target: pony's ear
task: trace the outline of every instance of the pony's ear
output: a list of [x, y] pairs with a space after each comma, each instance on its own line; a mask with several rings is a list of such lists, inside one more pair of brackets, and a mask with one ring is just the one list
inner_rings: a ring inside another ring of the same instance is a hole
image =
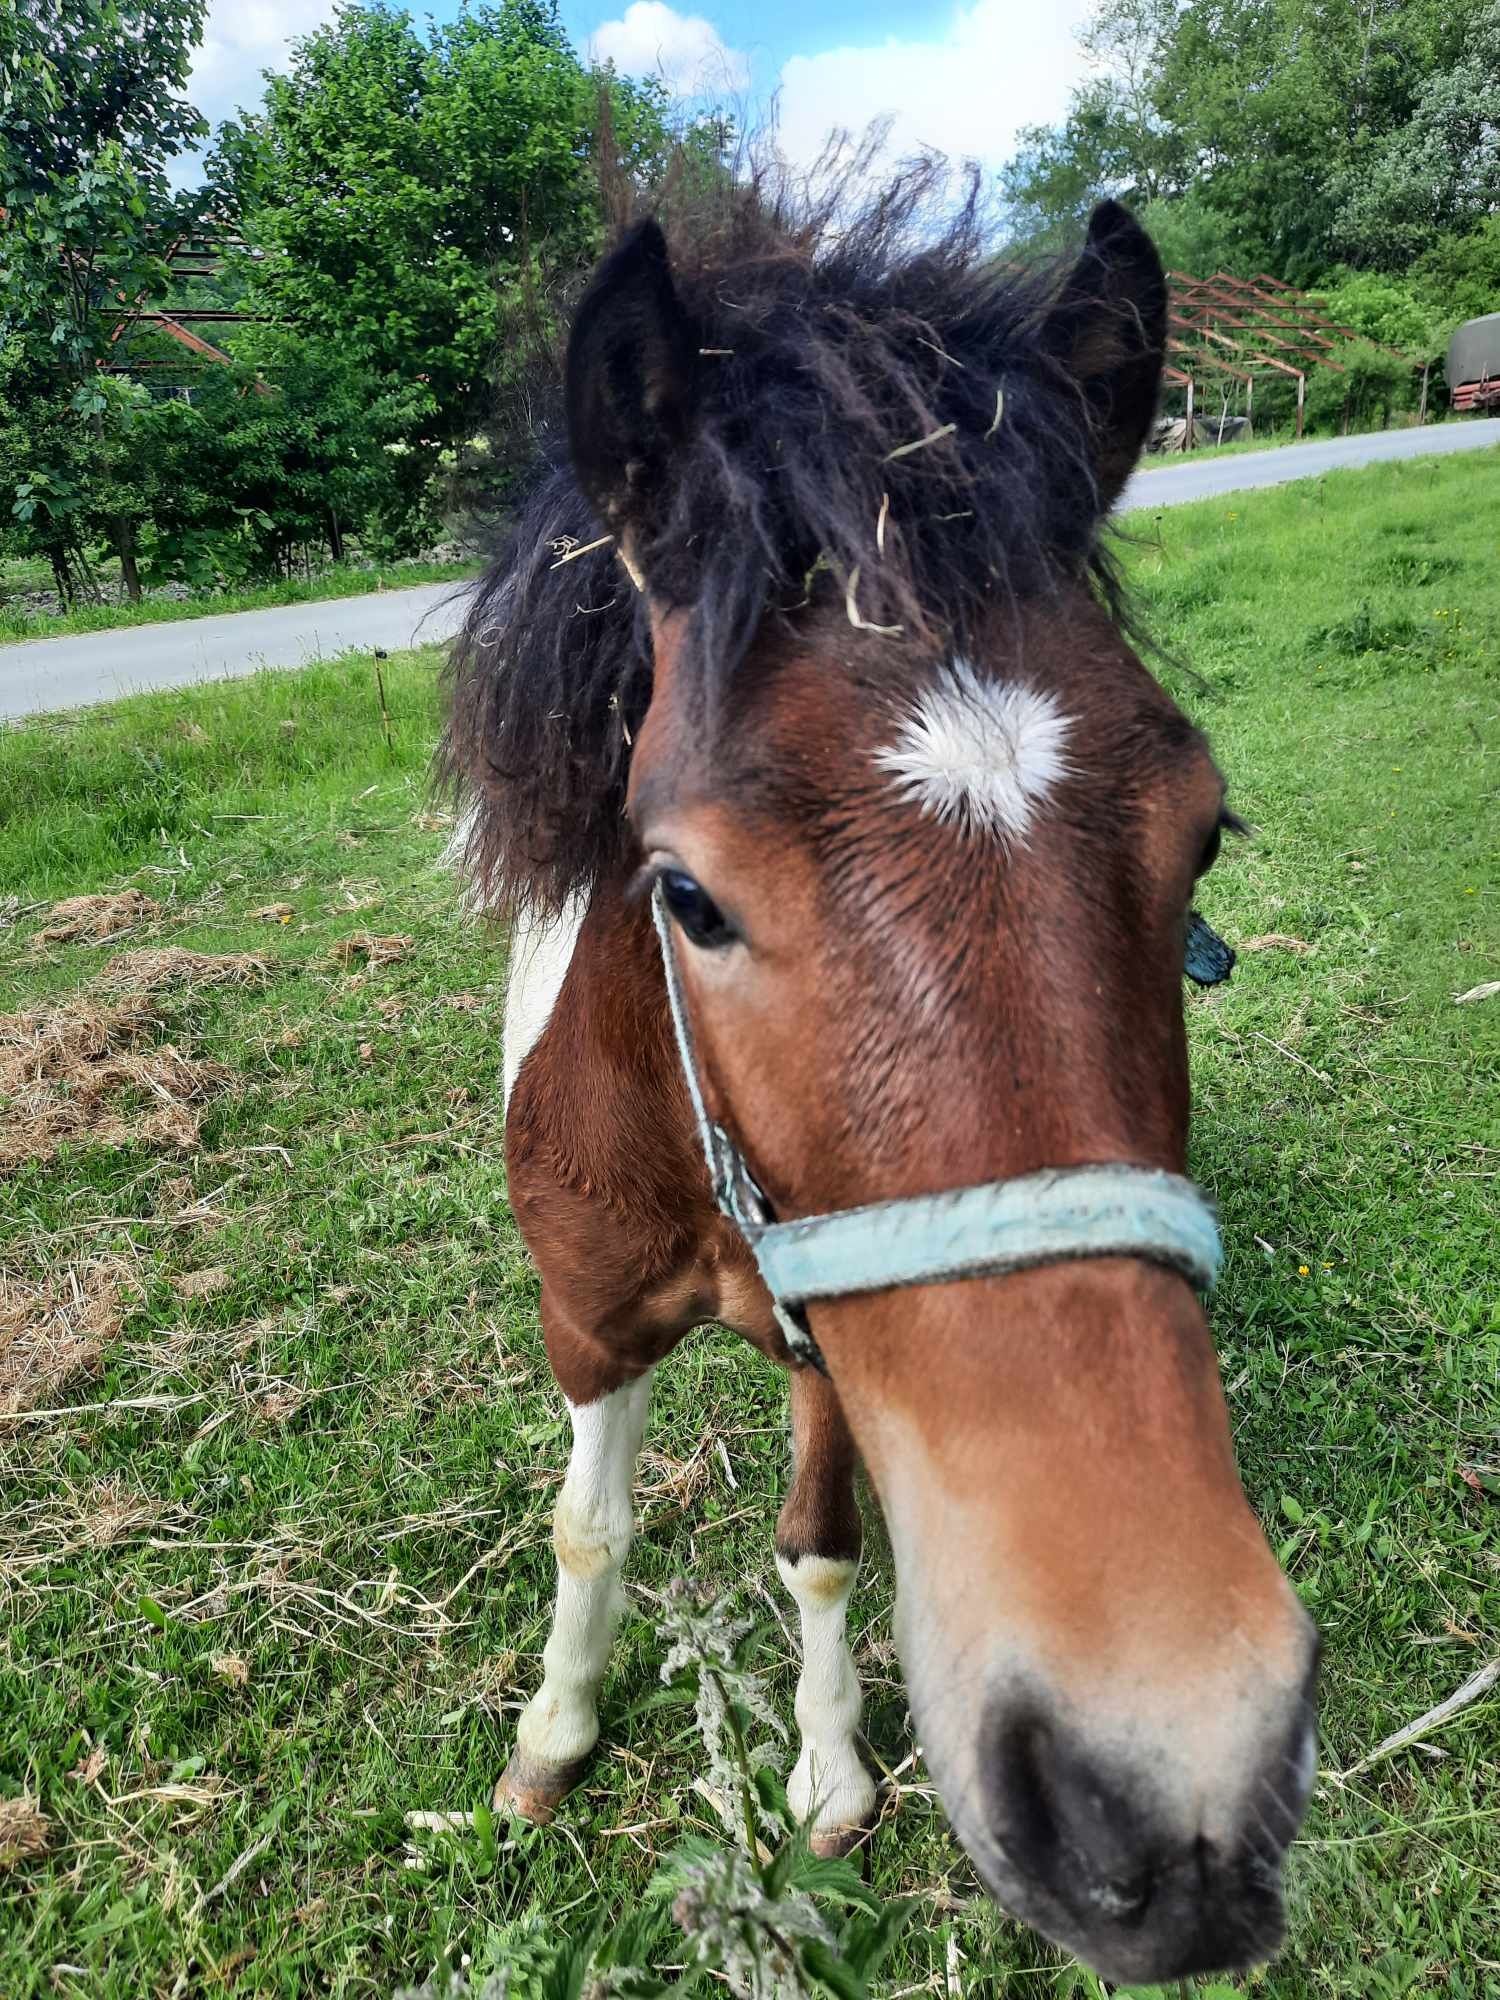
[[1167, 287], [1160, 260], [1149, 236], [1122, 205], [1112, 200], [1100, 203], [1091, 214], [1084, 251], [1063, 286], [1049, 314], [1045, 330], [1046, 344], [1077, 382], [1089, 406], [1095, 438], [1095, 468], [1101, 508], [1112, 506], [1135, 464], [1156, 411], [1167, 330]]
[[621, 538], [652, 509], [670, 454], [684, 442], [690, 422], [696, 346], [672, 279], [665, 237], [657, 223], [649, 219], [633, 227], [597, 270], [575, 314], [567, 351], [566, 404], [570, 451], [581, 487], [611, 530]]

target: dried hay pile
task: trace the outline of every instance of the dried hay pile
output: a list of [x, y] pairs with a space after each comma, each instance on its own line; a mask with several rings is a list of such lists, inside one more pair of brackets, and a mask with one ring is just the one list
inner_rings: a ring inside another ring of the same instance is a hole
[[266, 960], [254, 954], [204, 954], [176, 945], [118, 953], [107, 962], [95, 984], [116, 990], [149, 993], [177, 987], [230, 984], [237, 985], [264, 985], [271, 973]]
[[22, 1861], [34, 1858], [45, 1852], [50, 1840], [51, 1822], [38, 1808], [34, 1800], [24, 1794], [16, 1799], [0, 1799], [0, 1871], [8, 1870]]
[[416, 942], [410, 934], [378, 935], [359, 930], [340, 941], [331, 954], [335, 961], [348, 969], [362, 959], [371, 969], [398, 962], [409, 954]]
[[117, 1335], [123, 1320], [130, 1277], [127, 1265], [110, 1257], [41, 1278], [24, 1278], [0, 1271], [0, 1417], [48, 1406], [71, 1381], [98, 1374], [104, 1351]]
[[199, 1106], [227, 1085], [232, 1072], [217, 1062], [185, 1056], [173, 1044], [156, 1041], [161, 1019], [139, 1000], [111, 1006], [80, 999], [48, 1013], [0, 1015], [0, 1174], [51, 1157], [69, 1140], [112, 1146], [132, 1142], [189, 1149], [198, 1142]]
[[49, 914], [46, 926], [32, 936], [32, 949], [55, 943], [97, 943], [134, 927], [159, 914], [160, 904], [132, 887], [118, 893], [81, 895], [66, 899], [56, 904]]

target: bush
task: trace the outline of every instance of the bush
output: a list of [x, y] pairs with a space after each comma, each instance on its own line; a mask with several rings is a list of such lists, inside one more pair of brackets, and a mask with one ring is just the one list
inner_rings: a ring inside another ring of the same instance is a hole
[[1500, 310], [1500, 214], [1493, 214], [1471, 233], [1443, 237], [1421, 256], [1413, 272], [1440, 318], [1450, 325]]
[[1397, 410], [1415, 409], [1420, 382], [1407, 361], [1364, 339], [1341, 342], [1328, 357], [1337, 367], [1320, 367], [1309, 376], [1306, 403], [1307, 421], [1315, 428], [1330, 430], [1358, 430], [1386, 428]]
[[1329, 318], [1352, 328], [1366, 340], [1402, 350], [1421, 362], [1432, 358], [1443, 349], [1446, 328], [1426, 297], [1409, 282], [1373, 271], [1337, 273], [1336, 282], [1322, 290]]

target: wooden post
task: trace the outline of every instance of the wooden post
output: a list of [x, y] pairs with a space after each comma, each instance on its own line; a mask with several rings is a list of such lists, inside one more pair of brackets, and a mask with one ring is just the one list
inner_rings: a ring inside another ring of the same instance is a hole
[[1424, 425], [1427, 419], [1427, 411], [1431, 362], [1430, 357], [1423, 365], [1421, 390], [1418, 417], [1418, 425]]
[[1298, 441], [1303, 437], [1304, 419], [1305, 387], [1306, 381], [1305, 374], [1299, 370], [1297, 374], [1296, 421], [1295, 434]]
[[1186, 397], [1186, 420], [1182, 448], [1184, 452], [1193, 449], [1195, 390], [1194, 378], [1190, 374], [1187, 380]]

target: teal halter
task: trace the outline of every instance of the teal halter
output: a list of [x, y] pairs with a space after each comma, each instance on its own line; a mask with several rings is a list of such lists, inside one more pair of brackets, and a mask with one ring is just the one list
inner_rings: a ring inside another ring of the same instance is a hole
[[779, 1223], [734, 1140], [708, 1114], [683, 996], [668, 912], [659, 885], [652, 903], [677, 1047], [716, 1201], [745, 1237], [771, 1297], [774, 1313], [794, 1360], [827, 1371], [804, 1312], [806, 1302], [898, 1287], [1012, 1273], [1060, 1261], [1111, 1256], [1140, 1257], [1176, 1272], [1202, 1291], [1212, 1287], [1223, 1254], [1213, 1204], [1192, 1181], [1166, 1171], [1127, 1163], [1072, 1166]]

